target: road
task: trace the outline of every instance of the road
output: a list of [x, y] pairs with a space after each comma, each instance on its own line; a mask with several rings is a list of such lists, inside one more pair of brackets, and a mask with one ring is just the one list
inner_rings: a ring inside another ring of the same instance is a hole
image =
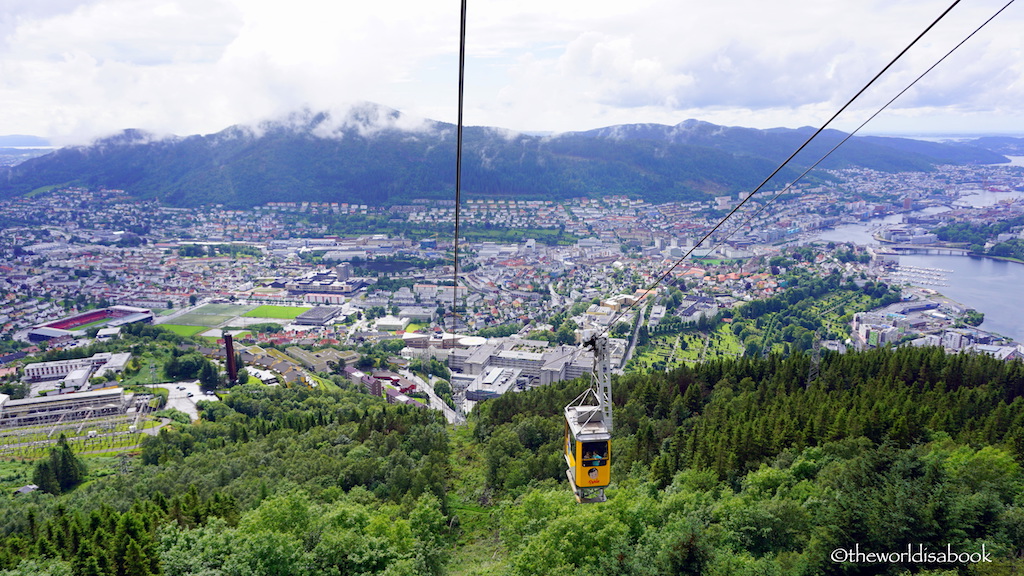
[[[416, 383], [417, 389], [422, 390], [427, 394], [430, 400], [430, 408], [441, 411], [450, 424], [457, 424], [464, 423], [465, 419], [454, 410], [442, 401], [435, 393], [432, 385], [413, 373], [407, 370], [400, 370], [399, 374]], [[432, 376], [431, 378], [437, 378]]]
[[620, 375], [624, 373], [624, 369], [631, 358], [635, 348], [638, 337], [638, 333], [641, 326], [644, 325], [644, 320], [647, 307], [645, 303], [637, 312], [639, 320], [636, 322], [636, 326], [627, 346], [621, 366], [617, 369], [613, 369], [613, 373], [620, 374]]
[[556, 292], [553, 285], [549, 284], [549, 291], [551, 298], [551, 304], [552, 308], [560, 306], [563, 298], [561, 295]]

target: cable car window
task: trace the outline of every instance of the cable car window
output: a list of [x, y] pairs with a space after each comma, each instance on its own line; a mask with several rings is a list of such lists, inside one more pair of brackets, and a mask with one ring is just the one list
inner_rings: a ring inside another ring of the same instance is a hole
[[601, 466], [608, 463], [608, 441], [602, 441], [600, 442], [587, 442], [583, 443], [582, 453], [583, 461], [582, 466]]

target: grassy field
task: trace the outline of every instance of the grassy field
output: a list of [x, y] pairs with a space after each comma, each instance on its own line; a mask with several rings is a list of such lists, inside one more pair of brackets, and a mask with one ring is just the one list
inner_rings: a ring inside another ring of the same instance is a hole
[[677, 344], [675, 358], [687, 363], [694, 363], [698, 362], [704, 349], [707, 338], [704, 335], [696, 333], [681, 334]]
[[738, 337], [733, 334], [730, 325], [722, 324], [714, 334], [713, 339], [716, 345], [716, 349], [720, 356], [738, 356], [743, 354], [743, 346]]
[[338, 391], [341, 389], [329, 379], [322, 378], [315, 374], [311, 374], [311, 378], [317, 383], [317, 387], [323, 390], [330, 391]]
[[634, 370], [648, 370], [656, 367], [660, 369], [669, 369], [673, 366], [671, 350], [670, 337], [673, 341], [675, 337], [662, 336], [657, 338], [652, 338], [650, 346], [644, 348], [642, 352], [638, 349], [638, 355], [631, 360], [630, 365]]
[[17, 488], [25, 485], [31, 483], [34, 467], [34, 463], [12, 460], [0, 460], [0, 488], [9, 492]]
[[180, 336], [189, 337], [209, 329], [209, 327], [205, 326], [180, 325], [172, 324], [163, 324], [159, 327], [167, 329]]
[[[189, 313], [175, 318], [175, 324], [179, 325], [194, 326], [200, 326], [209, 328], [219, 326], [231, 320], [234, 316], [223, 315], [201, 314]], [[167, 324], [161, 324], [161, 326], [167, 326]]]
[[459, 529], [458, 544], [452, 549], [453, 556], [448, 568], [450, 576], [479, 576], [508, 573], [508, 562], [506, 551], [500, 544], [496, 530], [496, 523], [492, 519], [492, 509], [482, 507], [478, 503], [484, 495], [486, 467], [486, 458], [473, 443], [469, 427], [463, 426], [451, 432], [451, 462], [453, 482], [449, 495], [450, 507], [459, 519]]
[[[100, 454], [83, 454], [82, 459], [88, 468], [90, 473], [93, 478], [100, 478], [118, 473], [121, 467], [121, 458], [120, 454], [112, 456], [106, 453]], [[87, 484], [94, 480], [87, 480]]]
[[307, 307], [283, 306], [271, 305], [262, 305], [241, 315], [246, 317], [284, 319], [294, 319], [311, 308]]
[[121, 382], [122, 386], [131, 386], [136, 385], [151, 384], [163, 378], [164, 373], [163, 368], [170, 356], [170, 352], [155, 353], [154, 355], [153, 351], [146, 351], [134, 358], [133, 362], [137, 361], [139, 368], [137, 372], [131, 375], [125, 375]]
[[[871, 297], [858, 291], [836, 291], [812, 300], [808, 299], [798, 305], [807, 309], [804, 313], [819, 320], [821, 324], [816, 337], [823, 339], [842, 339], [850, 334], [849, 320], [853, 313], [870, 309], [874, 302]], [[776, 353], [785, 354], [808, 347], [811, 343], [802, 337], [787, 339], [786, 332], [792, 326], [800, 326], [799, 322], [792, 319], [786, 309], [780, 312], [766, 313], [757, 320], [756, 324], [746, 321], [747, 329], [756, 325], [757, 329], [754, 333], [760, 340], [759, 354]]]
[[872, 299], [867, 295], [860, 293], [842, 295], [829, 295], [820, 301], [813, 304], [811, 310], [821, 317], [823, 323], [828, 331], [824, 337], [834, 336], [840, 338], [850, 334], [850, 323], [842, 321], [844, 315], [868, 310]]
[[253, 306], [229, 304], [207, 304], [199, 308], [191, 311], [190, 314], [228, 316], [240, 316], [253, 309]]
[[98, 320], [89, 323], [78, 326], [73, 329], [78, 330], [87, 330], [91, 328], [96, 327], [102, 326], [108, 323], [112, 319], [106, 318]]
[[57, 184], [39, 187], [31, 191], [23, 196], [26, 198], [33, 198], [47, 193], [53, 190], [58, 188], [62, 188], [68, 185], [70, 183], [64, 183], [62, 184]]

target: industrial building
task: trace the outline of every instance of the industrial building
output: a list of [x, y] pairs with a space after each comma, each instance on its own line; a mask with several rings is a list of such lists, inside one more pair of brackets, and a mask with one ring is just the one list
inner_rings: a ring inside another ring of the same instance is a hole
[[400, 308], [398, 316], [400, 317], [407, 318], [411, 321], [416, 322], [432, 322], [436, 315], [436, 309], [434, 308], [422, 306], [405, 306]]
[[122, 388], [114, 387], [91, 391], [16, 400], [10, 400], [8, 395], [0, 394], [0, 426], [9, 427], [25, 426], [124, 414], [130, 406]]
[[484, 374], [479, 375], [467, 388], [465, 396], [468, 401], [479, 401], [495, 398], [506, 393], [517, 384], [525, 384], [521, 369], [513, 368], [491, 368]]
[[314, 351], [309, 351], [295, 346], [286, 349], [287, 354], [296, 359], [306, 368], [318, 372], [329, 372], [333, 371], [332, 364], [336, 364], [343, 363], [347, 364], [355, 362], [359, 358], [359, 354], [351, 350], [341, 351], [330, 348]]

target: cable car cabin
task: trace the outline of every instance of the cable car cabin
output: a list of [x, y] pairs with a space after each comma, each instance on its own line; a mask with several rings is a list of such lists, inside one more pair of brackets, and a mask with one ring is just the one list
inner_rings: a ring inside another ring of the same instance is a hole
[[570, 406], [565, 407], [565, 439], [564, 454], [568, 468], [567, 476], [577, 499], [580, 503], [605, 502], [604, 488], [610, 484], [610, 432], [604, 421], [602, 412], [598, 406]]

